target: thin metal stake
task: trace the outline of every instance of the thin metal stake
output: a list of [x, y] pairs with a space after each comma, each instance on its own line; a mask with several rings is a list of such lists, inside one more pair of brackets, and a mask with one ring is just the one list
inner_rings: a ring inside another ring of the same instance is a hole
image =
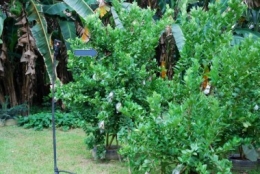
[[53, 142], [54, 166], [54, 174], [59, 174], [61, 172], [71, 174], [75, 174], [70, 172], [62, 170], [58, 170], [57, 163], [56, 146], [56, 135], [55, 118], [55, 94], [55, 80], [56, 80], [55, 76], [56, 62], [56, 58], [60, 51], [61, 41], [60, 41], [56, 39], [54, 41], [54, 53], [52, 67], [52, 124], [53, 138]]

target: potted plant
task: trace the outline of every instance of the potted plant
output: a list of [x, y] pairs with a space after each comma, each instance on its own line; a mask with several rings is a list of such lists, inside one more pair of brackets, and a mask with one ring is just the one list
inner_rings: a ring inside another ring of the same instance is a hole
[[[146, 113], [150, 117], [144, 117], [145, 113], [138, 112], [144, 120], [133, 129], [126, 141], [130, 144], [125, 148], [123, 148], [123, 152], [132, 158], [131, 164], [134, 168], [143, 172], [148, 172], [153, 171], [161, 167], [161, 173], [166, 173], [172, 171], [179, 173], [183, 172], [198, 173], [214, 173], [211, 167], [222, 173], [232, 173], [227, 169], [231, 167], [227, 161], [227, 156], [233, 148], [243, 149], [243, 154], [251, 147], [259, 142], [259, 119], [260, 119], [258, 107], [259, 103], [259, 41], [247, 39], [243, 44], [232, 47], [232, 40], [231, 25], [225, 25], [226, 21], [230, 24], [234, 23], [240, 15], [243, 9], [238, 2], [232, 2], [229, 10], [223, 13], [218, 9], [220, 4], [217, 4], [211, 7], [208, 12], [203, 12], [199, 9], [195, 11], [191, 14], [191, 21], [183, 27], [186, 34], [187, 44], [181, 54], [181, 58], [176, 67], [175, 78], [183, 77], [183, 81], [174, 81], [175, 85], [163, 83], [157, 86], [166, 86], [171, 89], [162, 89], [159, 93], [149, 97], [150, 111]], [[211, 87], [211, 92], [208, 100], [200, 96], [199, 86], [202, 82], [202, 77], [206, 75], [208, 78], [208, 82]], [[122, 112], [126, 115], [131, 113], [142, 107], [133, 103], [131, 105], [123, 107]], [[188, 114], [193, 113], [190, 124], [185, 118]], [[201, 139], [194, 139], [199, 128], [201, 132], [196, 135]], [[212, 133], [213, 139], [207, 139], [207, 135]], [[210, 120], [207, 125], [199, 126], [208, 120]], [[188, 134], [190, 128], [197, 131]], [[193, 108], [197, 103], [202, 103], [202, 105]], [[207, 146], [201, 142], [208, 142], [212, 140]], [[189, 102], [193, 97], [197, 97], [193, 102]], [[211, 105], [215, 100], [219, 105]], [[204, 112], [198, 112], [199, 107]], [[203, 132], [205, 127], [209, 132]], [[206, 127], [211, 124], [212, 128]], [[208, 72], [205, 67], [209, 67]], [[215, 113], [212, 109], [216, 108]], [[251, 157], [247, 155], [240, 155], [245, 156]], [[135, 116], [140, 119], [138, 115]]]
[[[257, 148], [259, 141], [259, 85], [259, 53], [258, 51], [259, 43], [258, 39], [254, 38], [246, 39], [244, 43], [239, 44], [244, 38], [239, 37], [239, 42], [236, 42], [238, 37], [233, 35], [233, 28], [231, 25], [235, 24], [242, 14], [247, 9], [240, 3], [233, 1], [226, 5], [218, 6], [222, 3], [216, 3], [209, 8], [209, 11], [203, 13], [200, 9], [192, 11], [190, 15], [195, 22], [191, 20], [189, 24], [183, 27], [186, 34], [187, 43], [185, 49], [185, 55], [183, 53], [179, 68], [183, 71], [190, 66], [191, 61], [186, 60], [191, 57], [198, 60], [202, 66], [202, 71], [206, 80], [206, 84], [211, 87], [210, 94], [219, 100], [220, 104], [223, 109], [224, 118], [220, 120], [220, 124], [225, 125], [222, 132], [218, 143], [224, 143], [236, 137], [239, 139], [233, 148], [236, 148], [240, 158], [251, 158], [245, 151], [253, 145]], [[222, 9], [228, 5], [230, 10]], [[254, 160], [256, 160], [256, 153], [254, 153]], [[193, 34], [196, 29], [197, 34]], [[250, 148], [254, 152], [254, 148]], [[225, 18], [218, 18], [221, 16]], [[245, 32], [242, 33], [246, 36]], [[199, 19], [199, 22], [195, 21]], [[226, 21], [227, 25], [224, 24]]]
[[128, 134], [123, 136], [125, 141], [126, 146], [121, 149], [122, 154], [129, 156], [130, 166], [133, 173], [159, 173], [163, 174], [168, 173], [188, 173], [192, 174], [201, 173], [230, 173], [231, 165], [227, 158], [223, 158], [224, 154], [231, 150], [233, 146], [239, 141], [235, 138], [231, 139], [224, 144], [218, 144], [224, 125], [220, 124], [220, 120], [224, 118], [223, 109], [217, 99], [211, 96], [207, 96], [201, 92], [199, 86], [203, 79], [200, 73], [200, 66], [197, 60], [193, 60], [192, 66], [186, 72], [181, 82], [177, 76], [171, 81], [157, 80], [153, 81], [159, 86], [166, 86], [169, 88], [162, 90], [158, 87], [151, 96], [147, 97], [148, 109], [143, 106], [131, 101], [120, 110], [125, 115], [130, 115], [138, 121], [133, 129]]
[[[102, 22], [97, 15], [90, 16], [86, 19], [85, 24], [91, 32], [91, 41], [86, 45], [78, 39], [71, 42], [71, 47], [74, 49], [95, 48], [98, 52], [98, 56], [94, 58], [78, 58], [69, 52], [68, 66], [73, 75], [73, 81], [60, 87], [55, 94], [62, 100], [68, 108], [72, 108], [80, 111], [86, 122], [84, 129], [87, 135], [86, 141], [88, 148], [97, 150], [96, 157], [100, 159], [105, 158], [107, 150], [111, 149], [113, 144], [118, 146], [117, 139], [117, 135], [120, 130], [133, 124], [131, 118], [121, 113], [120, 108], [127, 103], [124, 101], [132, 100], [138, 103], [148, 104], [145, 99], [148, 93], [152, 93], [152, 88], [151, 79], [155, 78], [154, 74], [159, 71], [155, 57], [155, 48], [158, 43], [161, 32], [165, 29], [167, 25], [171, 25], [173, 21], [169, 13], [160, 20], [154, 22], [153, 17], [155, 12], [150, 9], [142, 9], [135, 3], [129, 8], [122, 8], [122, 4], [117, 1], [113, 1], [113, 15], [115, 11], [119, 16], [114, 23], [104, 26]], [[121, 24], [119, 28], [117, 24]]]
[[[225, 119], [223, 120], [226, 126], [225, 130], [222, 137], [223, 142], [224, 142], [233, 137], [238, 137], [242, 140], [237, 146], [236, 155], [231, 156], [234, 166], [237, 160], [257, 161], [258, 157], [257, 151], [254, 148], [259, 147], [260, 133], [260, 114], [258, 106], [259, 106], [260, 100], [259, 80], [260, 74], [259, 67], [260, 65], [258, 57], [260, 56], [258, 49], [260, 45], [259, 39], [251, 38], [246, 38], [240, 44], [224, 48], [221, 55], [214, 57], [209, 75], [211, 83], [214, 88], [213, 94], [220, 102], [223, 107], [225, 107]], [[253, 167], [258, 163], [254, 162]], [[247, 165], [243, 168], [247, 169]]]

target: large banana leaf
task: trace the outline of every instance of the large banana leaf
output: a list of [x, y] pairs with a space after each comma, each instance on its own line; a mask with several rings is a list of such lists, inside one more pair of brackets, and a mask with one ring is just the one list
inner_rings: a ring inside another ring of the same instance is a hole
[[28, 15], [27, 17], [28, 21], [32, 23], [35, 22], [35, 23], [31, 29], [32, 34], [36, 42], [36, 47], [37, 45], [38, 50], [43, 57], [44, 59], [45, 64], [49, 77], [50, 81], [52, 79], [52, 75], [53, 75], [55, 79], [57, 77], [56, 72], [53, 72], [53, 65], [52, 67], [53, 59], [52, 61], [53, 54], [52, 47], [51, 49], [50, 37], [47, 32], [47, 24], [45, 19], [42, 13], [41, 14], [42, 8], [42, 6], [41, 5], [36, 3], [34, 0], [30, 0], [26, 10]]
[[181, 51], [185, 43], [185, 38], [181, 29], [179, 25], [177, 24], [173, 24], [172, 27], [172, 31], [177, 47], [179, 51]]
[[238, 28], [234, 30], [235, 33], [240, 35], [244, 37], [248, 37], [249, 36], [254, 38], [255, 39], [259, 39], [260, 37], [260, 33], [258, 32], [253, 31], [249, 29], [243, 28]]
[[238, 45], [244, 40], [244, 37], [236, 35], [233, 35], [232, 41], [231, 42], [231, 46]]
[[84, 19], [89, 15], [94, 13], [90, 6], [83, 0], [63, 0], [66, 4], [74, 10], [75, 10], [75, 11], [78, 15]]
[[[95, 0], [85, 0], [85, 1], [91, 8], [92, 9], [94, 10], [98, 8], [99, 6], [99, 1]], [[107, 1], [106, 1], [107, 3], [109, 2]]]
[[256, 40], [258, 39], [259, 41], [260, 37], [260, 34], [257, 32], [253, 31], [249, 29], [243, 28], [239, 29], [235, 29], [234, 31], [235, 35], [234, 33], [231, 43], [232, 47], [233, 45], [237, 45], [241, 43], [245, 38], [250, 37], [251, 37]]
[[[76, 31], [74, 22], [70, 20], [71, 21], [65, 20], [58, 20], [59, 24], [63, 38], [65, 41], [66, 47], [68, 51], [70, 48], [70, 44], [66, 41], [70, 38], [71, 39], [75, 39], [76, 37]], [[49, 15], [57, 15], [61, 17], [67, 17], [64, 11], [68, 9], [71, 11], [73, 10], [68, 6], [68, 5], [63, 2], [59, 2], [61, 3], [58, 3], [50, 5], [42, 5], [42, 12]]]
[[111, 11], [115, 24], [116, 28], [123, 29], [124, 29], [124, 27], [120, 19], [119, 18], [118, 14], [116, 13], [118, 12], [116, 12], [114, 7], [111, 7]]
[[62, 17], [66, 17], [66, 16], [63, 11], [68, 9], [70, 10], [71, 8], [67, 6], [64, 2], [59, 2], [61, 3], [58, 3], [50, 5], [43, 5], [42, 12], [50, 15], [58, 15]]
[[130, 3], [124, 2], [123, 1], [122, 6], [125, 10], [130, 11], [131, 7], [132, 4]]
[[59, 24], [63, 38], [66, 42], [65, 43], [68, 51], [70, 49], [70, 45], [67, 40], [70, 39], [75, 39], [76, 37], [76, 30], [74, 22], [72, 21], [59, 20]]

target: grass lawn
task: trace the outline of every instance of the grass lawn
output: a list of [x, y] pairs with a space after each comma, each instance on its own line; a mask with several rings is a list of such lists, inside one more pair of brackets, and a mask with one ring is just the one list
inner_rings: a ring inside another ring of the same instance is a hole
[[[53, 149], [52, 132], [51, 130], [35, 131], [31, 129], [25, 129], [21, 127], [13, 126], [8, 126], [4, 127], [0, 127], [0, 174], [49, 174], [54, 173], [53, 164]], [[126, 164], [118, 161], [100, 162], [94, 161], [90, 151], [86, 149], [86, 145], [84, 143], [85, 133], [80, 129], [76, 129], [66, 132], [56, 130], [57, 141], [57, 165], [60, 170], [64, 170], [79, 174], [127, 174], [128, 170]]]

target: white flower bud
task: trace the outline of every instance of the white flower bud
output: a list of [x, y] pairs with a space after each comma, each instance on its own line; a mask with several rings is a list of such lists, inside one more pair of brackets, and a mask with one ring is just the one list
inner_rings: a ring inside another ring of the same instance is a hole
[[93, 74], [92, 78], [93, 80], [97, 80], [96, 75], [97, 74]]
[[254, 109], [256, 112], [259, 108], [260, 107], [256, 104], [254, 107]]
[[107, 98], [108, 98], [108, 102], [112, 102], [113, 96], [114, 98], [114, 93], [112, 92], [110, 92]]
[[99, 127], [101, 133], [103, 133], [105, 128], [105, 124], [104, 121], [102, 121], [98, 123], [98, 127]]
[[116, 104], [116, 106], [117, 114], [119, 112], [122, 106], [122, 104], [120, 102]]

